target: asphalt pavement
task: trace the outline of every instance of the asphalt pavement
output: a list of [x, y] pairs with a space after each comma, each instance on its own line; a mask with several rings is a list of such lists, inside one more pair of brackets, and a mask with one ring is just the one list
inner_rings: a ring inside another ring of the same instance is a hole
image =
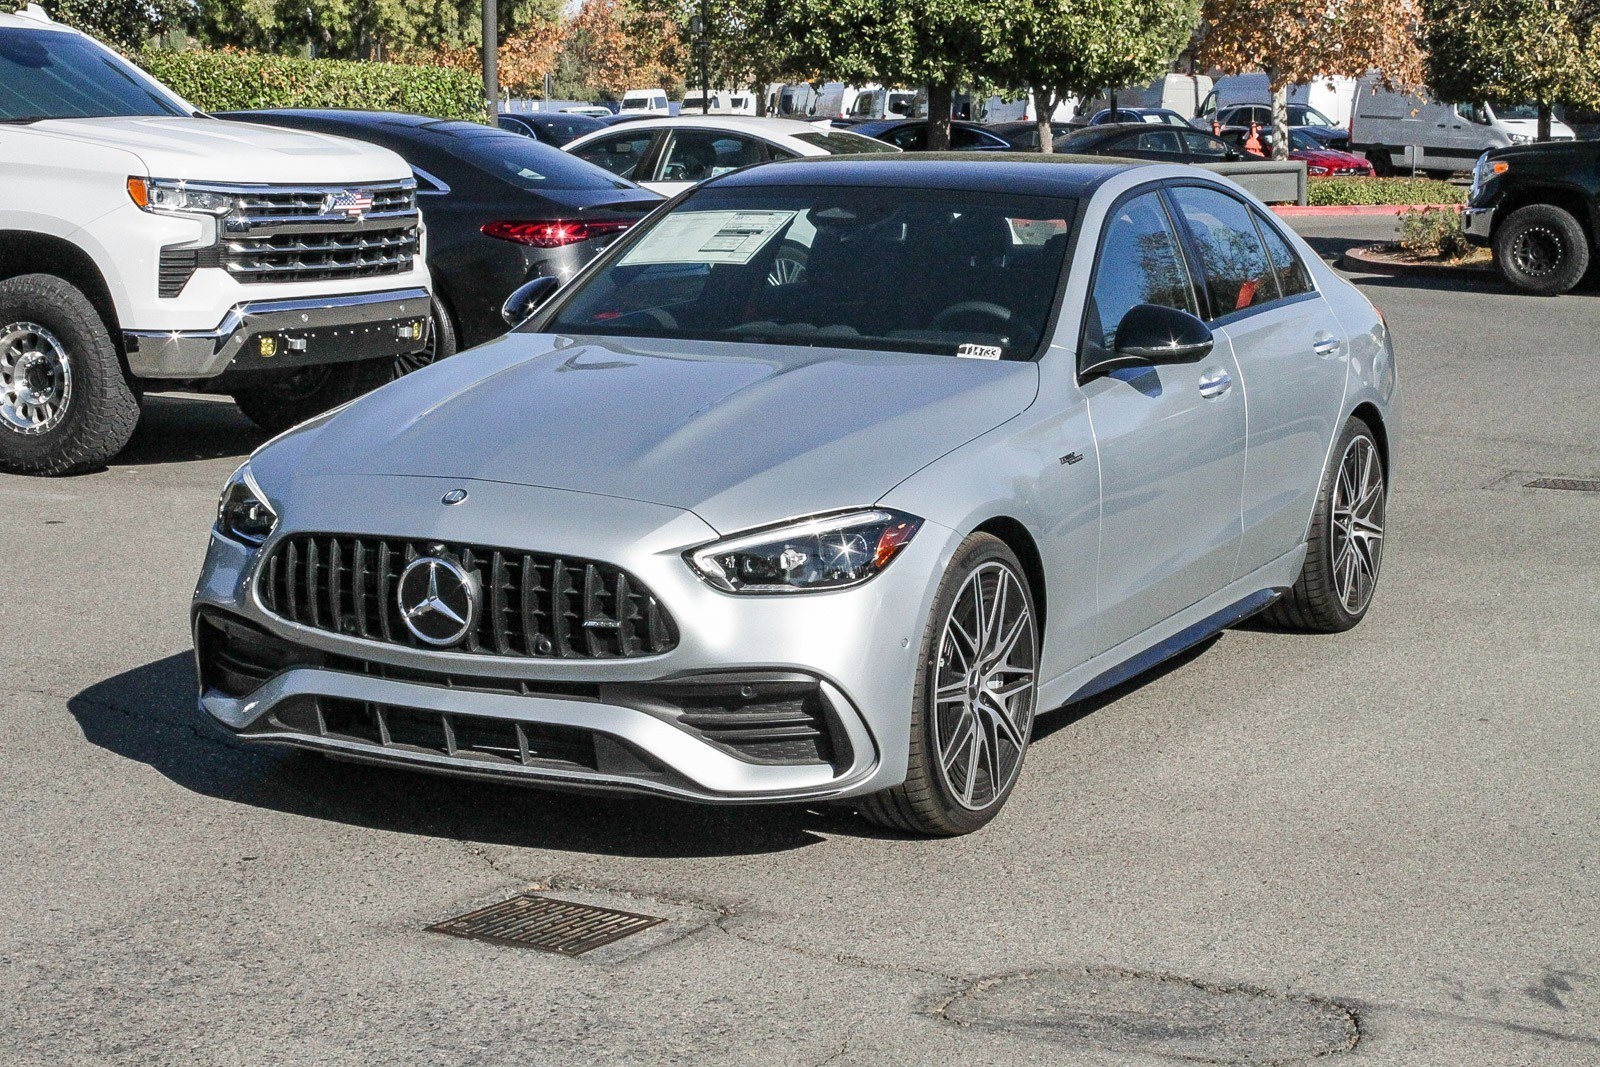
[[[152, 398], [131, 451], [106, 471], [68, 480], [0, 479], [0, 1061], [21, 1063], [876, 1064], [1163, 1064], [1191, 1061], [1538, 1066], [1600, 1063], [1600, 494], [1521, 488], [1536, 475], [1600, 476], [1599, 289], [1548, 300], [1511, 295], [1494, 280], [1360, 278], [1395, 334], [1405, 410], [1382, 581], [1370, 618], [1347, 635], [1305, 638], [1243, 627], [1093, 703], [1043, 714], [1020, 787], [997, 823], [963, 840], [919, 840], [884, 834], [833, 808], [721, 809], [552, 795], [240, 747], [195, 712], [186, 614], [219, 486], [261, 436], [219, 400]], [[669, 919], [653, 930], [576, 959], [442, 936], [427, 925], [529, 888]], [[1296, 219], [1324, 254], [1387, 235], [1387, 219]]]

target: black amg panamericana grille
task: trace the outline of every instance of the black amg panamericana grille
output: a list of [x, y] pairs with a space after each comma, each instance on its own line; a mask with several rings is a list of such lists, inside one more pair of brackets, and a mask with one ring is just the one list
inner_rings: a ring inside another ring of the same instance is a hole
[[423, 554], [452, 558], [477, 577], [482, 600], [476, 623], [454, 652], [537, 658], [617, 658], [661, 654], [677, 646], [677, 631], [671, 616], [646, 587], [617, 566], [587, 560], [498, 548], [339, 535], [304, 534], [287, 537], [276, 545], [258, 575], [258, 592], [265, 608], [286, 620], [326, 631], [419, 648], [429, 648], [407, 629], [396, 597], [401, 571]]

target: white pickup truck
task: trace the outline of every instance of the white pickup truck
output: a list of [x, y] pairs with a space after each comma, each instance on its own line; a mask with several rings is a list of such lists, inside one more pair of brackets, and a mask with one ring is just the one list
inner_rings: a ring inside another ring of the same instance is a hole
[[100, 466], [121, 450], [136, 427], [143, 392], [182, 389], [230, 394], [253, 422], [278, 430], [354, 397], [429, 355], [431, 302], [413, 172], [396, 154], [365, 143], [207, 118], [120, 56], [31, 7], [18, 15], [0, 15], [0, 471], [61, 475]]

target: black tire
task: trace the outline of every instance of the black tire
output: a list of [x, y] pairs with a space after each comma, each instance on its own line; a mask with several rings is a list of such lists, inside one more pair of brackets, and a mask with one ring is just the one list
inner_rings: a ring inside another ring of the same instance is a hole
[[[101, 467], [124, 448], [137, 426], [140, 409], [107, 326], [86, 296], [72, 284], [51, 274], [28, 274], [0, 281], [0, 470], [24, 474], [67, 475]], [[23, 388], [37, 404], [19, 404]]]
[[1590, 257], [1589, 240], [1581, 224], [1567, 211], [1549, 204], [1532, 204], [1514, 211], [1496, 230], [1493, 240], [1494, 260], [1502, 276], [1516, 289], [1538, 295], [1558, 295], [1569, 291], [1581, 281], [1588, 268]]
[[233, 397], [240, 410], [260, 428], [272, 433], [278, 433], [385, 384], [395, 376], [395, 356], [379, 359], [308, 367], [276, 377], [260, 385], [235, 391]]
[[[1334, 448], [1322, 480], [1307, 541], [1307, 556], [1294, 586], [1263, 613], [1263, 619], [1270, 624], [1289, 631], [1323, 633], [1341, 632], [1353, 628], [1362, 620], [1369, 609], [1381, 569], [1383, 536], [1386, 532], [1387, 475], [1376, 436], [1364, 421], [1351, 417]], [[1351, 543], [1350, 552], [1366, 552], [1373, 572], [1364, 598], [1349, 604], [1341, 593], [1345, 583], [1338, 573], [1344, 557], [1345, 543], [1353, 539], [1336, 528], [1335, 511], [1340, 495], [1341, 469], [1354, 450], [1371, 457], [1379, 484], [1374, 512], [1380, 536], [1374, 549], [1369, 541], [1365, 549]]]
[[437, 295], [431, 301], [429, 325], [429, 339], [427, 348], [419, 353], [397, 356], [392, 365], [391, 378], [396, 379], [414, 371], [455, 354], [458, 350], [458, 335], [451, 315]]
[[1366, 152], [1367, 161], [1372, 164], [1376, 176], [1383, 177], [1393, 176], [1395, 172], [1390, 153], [1386, 150], [1374, 149]]
[[[1036, 690], [1030, 682], [1013, 717], [1023, 744], [1003, 743], [1014, 752], [1014, 763], [993, 758], [988, 779], [992, 795], [981, 807], [968, 806], [957, 797], [939, 763], [939, 717], [933, 704], [941, 670], [952, 671], [952, 661], [939, 662], [946, 626], [970, 580], [976, 575], [981, 585], [1002, 568], [1011, 575], [1006, 604], [1010, 605], [1010, 590], [1020, 591], [1022, 604], [1027, 614], [1026, 630], [1016, 642], [1016, 649], [1025, 655], [1030, 680], [1037, 668], [1039, 644], [1037, 619], [1025, 571], [1013, 551], [998, 538], [982, 533], [969, 536], [959, 547], [940, 584], [922, 640], [911, 715], [907, 777], [902, 784], [855, 801], [859, 813], [870, 822], [893, 829], [928, 835], [952, 836], [973, 832], [988, 823], [1002, 808], [1019, 779], [1035, 712]], [[1009, 779], [997, 790], [992, 787], [1002, 765], [1009, 771]], [[998, 754], [1002, 742], [996, 737], [990, 740]], [[1010, 628], [1002, 609], [1004, 632]], [[982, 718], [973, 713], [975, 728]], [[969, 744], [978, 744], [975, 732]]]

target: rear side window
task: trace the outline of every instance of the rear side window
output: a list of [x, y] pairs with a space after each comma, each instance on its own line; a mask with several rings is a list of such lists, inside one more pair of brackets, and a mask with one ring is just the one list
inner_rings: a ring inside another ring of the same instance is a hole
[[1220, 318], [1238, 311], [1274, 301], [1279, 296], [1273, 273], [1250, 211], [1244, 204], [1221, 192], [1194, 186], [1180, 186], [1169, 190], [1182, 219], [1197, 246], [1213, 318]]
[[509, 131], [462, 122], [428, 125], [425, 130], [444, 135], [433, 141], [433, 146], [483, 171], [526, 191], [604, 189], [625, 187], [608, 176], [553, 147]]
[[794, 139], [822, 149], [829, 154], [855, 154], [892, 152], [893, 148], [881, 141], [852, 133], [839, 131], [820, 131], [795, 134]]
[[1257, 214], [1257, 221], [1281, 295], [1286, 298], [1303, 294], [1312, 291], [1313, 287], [1309, 273], [1300, 257], [1272, 224]]
[[1117, 208], [1108, 222], [1099, 255], [1086, 326], [1086, 339], [1093, 345], [1104, 350], [1112, 349], [1118, 324], [1131, 307], [1145, 302], [1196, 313], [1194, 294], [1174, 230], [1158, 193], [1152, 192], [1133, 198]]
[[1191, 156], [1201, 160], [1222, 160], [1226, 158], [1228, 150], [1224, 142], [1210, 135], [1193, 129], [1178, 131]]
[[641, 181], [645, 176], [636, 174], [636, 170], [648, 151], [655, 135], [652, 131], [599, 139], [573, 150], [571, 154], [587, 162], [600, 167], [622, 178]]

